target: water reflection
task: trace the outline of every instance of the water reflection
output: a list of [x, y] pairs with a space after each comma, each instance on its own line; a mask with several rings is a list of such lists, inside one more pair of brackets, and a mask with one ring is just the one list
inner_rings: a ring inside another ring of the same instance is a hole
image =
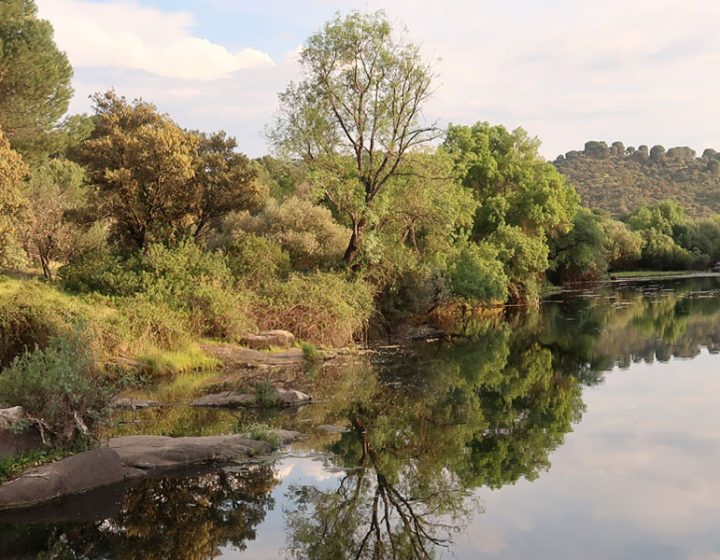
[[[356, 363], [322, 375], [318, 387], [320, 402], [291, 415], [277, 414], [270, 422], [311, 434], [301, 446], [324, 454], [327, 463], [341, 472], [325, 484], [304, 480], [283, 486], [281, 495], [285, 527], [285, 556], [311, 559], [376, 558], [431, 559], [451, 547], [458, 531], [483, 524], [477, 488], [499, 489], [522, 480], [533, 481], [550, 468], [550, 457], [584, 414], [582, 386], [598, 385], [615, 365], [625, 369], [634, 363], [667, 362], [671, 357], [693, 358], [705, 347], [710, 352], [720, 352], [720, 298], [716, 279], [700, 279], [692, 281], [632, 284], [590, 292], [544, 305], [539, 312], [504, 318], [465, 318], [456, 328], [467, 336], [452, 343], [422, 344], [390, 355], [383, 353], [371, 363]], [[30, 525], [17, 522], [0, 525], [0, 556], [4, 558], [166, 558], [199, 559], [238, 555], [253, 538], [273, 505], [273, 488], [280, 482], [271, 465], [257, 465], [240, 473], [223, 471], [145, 481], [122, 493], [115, 512], [97, 512], [71, 522], [73, 508], [64, 508], [65, 518], [49, 517], [54, 523]], [[247, 418], [242, 414], [172, 410], [150, 412], [153, 424], [174, 435], [241, 430]], [[311, 429], [323, 423], [346, 428], [341, 434]], [[122, 430], [133, 431], [131, 422]]]

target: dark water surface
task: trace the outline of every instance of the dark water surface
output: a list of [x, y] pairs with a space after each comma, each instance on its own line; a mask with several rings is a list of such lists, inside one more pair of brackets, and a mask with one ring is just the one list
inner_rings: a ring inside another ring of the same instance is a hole
[[256, 420], [305, 432], [309, 437], [273, 462], [212, 471], [181, 472], [127, 487], [110, 489], [0, 521], [0, 558], [272, 559], [277, 558], [343, 559], [347, 558], [644, 559], [720, 560], [720, 281], [716, 278], [631, 283], [555, 296], [537, 312], [507, 319], [473, 320], [459, 327], [469, 337], [450, 343], [436, 342], [380, 351], [368, 360], [314, 373], [323, 381], [318, 403], [293, 412], [267, 414], [195, 410], [182, 407], [134, 414], [119, 431], [187, 434], [240, 432]]

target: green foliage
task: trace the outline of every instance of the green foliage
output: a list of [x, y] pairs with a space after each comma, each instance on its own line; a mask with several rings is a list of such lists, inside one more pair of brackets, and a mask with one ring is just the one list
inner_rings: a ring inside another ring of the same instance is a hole
[[19, 229], [27, 217], [27, 202], [20, 189], [21, 182], [27, 173], [27, 167], [18, 153], [12, 150], [7, 139], [0, 129], [0, 267], [15, 264], [20, 260], [20, 249], [17, 240]]
[[342, 273], [316, 272], [309, 274], [292, 274], [286, 282], [277, 282], [269, 285], [262, 291], [254, 309], [255, 317], [259, 326], [263, 329], [283, 328], [291, 331], [299, 338], [318, 344], [332, 346], [342, 346], [352, 343], [355, 337], [362, 334], [373, 311], [373, 293], [371, 287], [365, 282], [359, 279], [350, 280]]
[[55, 260], [66, 260], [83, 244], [82, 237], [87, 237], [79, 228], [66, 219], [66, 214], [80, 207], [85, 200], [84, 170], [75, 163], [62, 159], [52, 159], [33, 170], [29, 179], [24, 186], [24, 192], [30, 206], [30, 217], [22, 235], [24, 245], [32, 260], [40, 264], [45, 278], [52, 279], [51, 262]]
[[139, 272], [140, 265], [138, 259], [134, 257], [124, 259], [114, 254], [106, 247], [99, 247], [79, 254], [59, 270], [60, 281], [64, 289], [76, 293], [88, 293], [95, 292], [115, 296], [129, 296], [138, 293], [142, 290], [142, 284]]
[[550, 236], [570, 229], [578, 203], [578, 196], [551, 164], [543, 160], [538, 153], [539, 141], [520, 129], [510, 132], [502, 126], [493, 126], [485, 122], [479, 122], [470, 127], [453, 125], [448, 128], [444, 148], [453, 158], [457, 175], [464, 185], [472, 190], [480, 205], [475, 217], [473, 239], [480, 240], [504, 225], [521, 227], [525, 233], [534, 236], [545, 235]]
[[499, 261], [503, 264], [504, 273], [508, 279], [508, 293], [510, 301], [517, 303], [537, 302], [543, 287], [545, 272], [548, 268], [548, 247], [543, 237], [536, 237], [525, 234], [518, 226], [504, 226], [497, 229], [486, 241], [491, 245], [496, 247]]
[[293, 268], [297, 270], [308, 270], [331, 267], [340, 263], [351, 231], [335, 222], [329, 209], [293, 195], [280, 203], [270, 198], [261, 212], [253, 216], [246, 212], [233, 217], [231, 227], [236, 230], [236, 237], [244, 232], [264, 236], [275, 242], [289, 254]]
[[694, 265], [694, 260], [693, 256], [690, 252], [676, 244], [672, 237], [653, 228], [640, 231], [643, 238], [644, 242], [640, 264], [644, 267], [649, 269], [668, 270], [677, 270], [690, 268]]
[[720, 155], [715, 150], [707, 149], [700, 158], [689, 148], [672, 148], [666, 151], [662, 146], [654, 146], [652, 157], [647, 146], [625, 148], [621, 143], [615, 143], [609, 150], [605, 142], [587, 144], [600, 145], [600, 150], [593, 150], [573, 151], [559, 157], [554, 163], [557, 168], [579, 192], [584, 204], [592, 208], [605, 210], [615, 217], [620, 217], [644, 206], [669, 198], [680, 204], [690, 216], [698, 217], [720, 212]]
[[72, 94], [71, 81], [72, 69], [65, 54], [59, 51], [53, 40], [53, 29], [49, 22], [37, 18], [37, 9], [34, 0], [4, 0], [0, 5], [0, 127], [7, 135], [15, 149], [32, 160], [37, 160], [48, 152], [48, 138], [53, 128], [66, 111]]
[[322, 359], [322, 354], [318, 348], [314, 344], [304, 341], [300, 341], [299, 345], [303, 352], [303, 356], [306, 362], [311, 365], [319, 363]]
[[252, 234], [245, 234], [239, 236], [225, 246], [224, 250], [227, 256], [227, 263], [230, 270], [235, 277], [241, 279], [246, 285], [260, 287], [272, 282], [286, 279], [290, 273], [291, 269], [290, 256], [277, 242], [270, 239]]
[[275, 407], [278, 403], [277, 393], [273, 385], [268, 381], [263, 381], [256, 384], [254, 390], [257, 404], [263, 407]]
[[661, 234], [674, 238], [679, 238], [684, 231], [686, 226], [686, 220], [683, 208], [677, 203], [671, 200], [662, 200], [652, 205], [640, 207], [628, 217], [626, 221], [631, 228], [636, 231], [652, 229]]
[[0, 373], [0, 404], [7, 406], [22, 406], [29, 416], [40, 420], [45, 428], [59, 441], [72, 441], [76, 435], [83, 435], [87, 427], [103, 419], [108, 409], [109, 392], [99, 383], [94, 371], [95, 362], [86, 340], [78, 335], [52, 338], [44, 348], [28, 352], [18, 357]]
[[256, 181], [256, 170], [247, 157], [235, 151], [236, 141], [222, 132], [209, 135], [185, 131], [150, 104], [139, 100], [131, 103], [111, 92], [95, 96], [95, 127], [90, 136], [73, 151], [74, 158], [85, 166], [93, 187], [86, 219], [91, 222], [109, 218], [113, 240], [128, 250], [143, 250], [153, 243], [169, 245], [190, 237], [200, 238], [229, 212], [256, 207], [267, 194], [266, 189]]
[[632, 231], [625, 223], [613, 219], [609, 219], [604, 221], [602, 225], [605, 230], [606, 240], [606, 247], [609, 269], [613, 271], [626, 270], [635, 265], [639, 260], [641, 256], [644, 239], [640, 233]]
[[449, 273], [451, 290], [453, 294], [460, 297], [488, 302], [504, 302], [508, 295], [508, 279], [503, 270], [503, 265], [498, 259], [498, 252], [496, 248], [488, 243], [483, 242], [478, 244], [469, 243], [461, 250], [452, 266]]
[[551, 264], [555, 277], [561, 282], [570, 282], [596, 280], [603, 276], [607, 270], [608, 266], [607, 250], [608, 240], [601, 218], [588, 209], [580, 208], [573, 221], [573, 227], [568, 233], [562, 234], [551, 240], [551, 252], [553, 256]]
[[203, 252], [195, 243], [185, 242], [173, 250], [160, 245], [152, 245], [142, 257], [142, 279], [143, 291], [150, 301], [163, 303], [185, 316], [191, 334], [235, 341], [254, 326], [250, 318], [249, 298], [243, 291], [236, 289], [233, 277], [221, 252]]
[[390, 180], [398, 175], [398, 168], [413, 149], [434, 139], [437, 135], [436, 127], [420, 124], [422, 109], [432, 92], [432, 71], [422, 59], [417, 46], [395, 39], [389, 20], [382, 11], [372, 14], [354, 12], [345, 17], [337, 16], [307, 40], [300, 54], [300, 63], [304, 71], [304, 80], [292, 84], [280, 95], [281, 113], [269, 135], [277, 149], [284, 154], [304, 160], [326, 199], [353, 230], [343, 258], [347, 264], [356, 267], [363, 250], [365, 232], [375, 229], [370, 214], [376, 199]]

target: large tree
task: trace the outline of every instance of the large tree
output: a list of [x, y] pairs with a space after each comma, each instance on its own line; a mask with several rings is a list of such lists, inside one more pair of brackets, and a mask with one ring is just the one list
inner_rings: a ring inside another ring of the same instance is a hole
[[22, 195], [20, 188], [21, 183], [27, 173], [27, 167], [18, 153], [12, 150], [8, 141], [0, 130], [0, 266], [5, 266], [14, 262], [19, 254], [17, 239], [19, 225], [26, 216], [26, 201]]
[[89, 138], [75, 150], [73, 156], [85, 166], [91, 183], [90, 215], [93, 220], [108, 220], [114, 239], [127, 249], [145, 249], [152, 243], [170, 244], [188, 237], [198, 237], [228, 212], [255, 206], [265, 195], [266, 189], [257, 185], [255, 168], [245, 156], [234, 151], [236, 141], [222, 133], [204, 135], [183, 130], [167, 116], [159, 113], [152, 104], [139, 100], [131, 103], [112, 92], [95, 96], [96, 112], [95, 127]]
[[397, 39], [384, 13], [364, 14], [355, 12], [343, 18], [338, 16], [309, 38], [299, 57], [305, 75], [300, 82], [291, 84], [280, 96], [281, 112], [269, 136], [280, 151], [308, 162], [322, 187], [326, 198], [347, 221], [352, 233], [344, 257], [346, 264], [354, 266], [361, 254], [364, 235], [371, 222], [372, 209], [378, 196], [397, 173], [403, 161], [413, 149], [434, 139], [438, 134], [436, 127], [422, 123], [422, 109], [432, 92], [433, 72], [421, 57], [417, 46]]
[[53, 39], [53, 29], [49, 22], [38, 19], [34, 0], [3, 0], [0, 4], [0, 125], [16, 150], [29, 157], [35, 157], [46, 150], [48, 135], [67, 109], [72, 93], [71, 85], [72, 69], [65, 54], [58, 49]]

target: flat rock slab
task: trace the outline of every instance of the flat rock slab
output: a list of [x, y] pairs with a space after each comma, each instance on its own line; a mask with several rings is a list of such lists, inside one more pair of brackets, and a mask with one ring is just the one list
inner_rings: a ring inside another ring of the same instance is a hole
[[160, 403], [154, 400], [137, 399], [129, 398], [117, 398], [112, 402], [112, 407], [116, 409], [122, 409], [135, 410], [159, 407]]
[[44, 466], [29, 469], [18, 478], [0, 486], [0, 509], [20, 508], [49, 501], [62, 496], [84, 492], [92, 489], [124, 482], [128, 480], [145, 476], [144, 471], [125, 466], [116, 452], [108, 447], [82, 453]]
[[272, 449], [268, 442], [258, 441], [235, 435], [231, 436], [191, 437], [176, 438], [161, 436], [128, 436], [111, 439], [108, 446], [117, 453], [125, 465], [144, 469], [169, 468], [208, 462], [230, 462], [246, 459], [264, 453], [269, 453]]
[[219, 407], [230, 408], [250, 406], [255, 406], [257, 401], [256, 396], [252, 394], [247, 394], [237, 393], [229, 391], [219, 393], [209, 394], [192, 401], [191, 406], [198, 407]]
[[[162, 470], [202, 464], [238, 462], [272, 452], [272, 447], [268, 442], [255, 440], [241, 435], [173, 438], [162, 436], [128, 436], [110, 439], [107, 447], [86, 452], [46, 465], [30, 469], [17, 478], [0, 486], [0, 510], [23, 508], [46, 502], [62, 497], [126, 482], [153, 474], [154, 470]], [[301, 437], [300, 433], [284, 430], [273, 430], [281, 444], [287, 444]]]
[[249, 365], [282, 366], [298, 366], [304, 364], [305, 360], [304, 355], [302, 350], [298, 348], [289, 348], [286, 350], [278, 352], [267, 352], [231, 344], [209, 344], [207, 345], [202, 345], [202, 349], [209, 354], [222, 362], [226, 367], [235, 368], [244, 368]]
[[[255, 394], [243, 393], [238, 393], [229, 391], [219, 393], [209, 394], [194, 400], [191, 405], [195, 407], [216, 407], [229, 408], [258, 406], [266, 403], [259, 402]], [[311, 401], [311, 397], [303, 392], [291, 389], [275, 389], [274, 393], [274, 404], [281, 406], [296, 406], [305, 404]]]

